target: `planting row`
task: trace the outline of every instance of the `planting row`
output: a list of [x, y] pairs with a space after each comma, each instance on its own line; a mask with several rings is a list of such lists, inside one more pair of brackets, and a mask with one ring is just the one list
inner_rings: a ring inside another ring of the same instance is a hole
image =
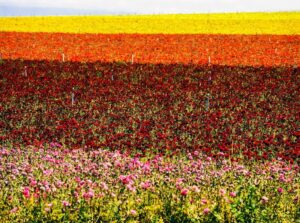
[[269, 161], [246, 163], [232, 162], [226, 159], [215, 160], [211, 157], [203, 155], [201, 151], [195, 150], [191, 153], [182, 153], [175, 157], [145, 155], [143, 158], [133, 157], [119, 151], [112, 152], [107, 150], [86, 151], [82, 149], [69, 150], [56, 143], [39, 147], [15, 148], [0, 148], [0, 222], [150, 222], [278, 222], [297, 222], [300, 217], [300, 178], [298, 165], [292, 165], [277, 159]]
[[9, 59], [48, 60], [71, 61], [86, 61], [90, 62], [97, 61], [107, 62], [120, 61], [142, 63], [160, 63], [169, 64], [173, 63], [196, 64], [209, 64], [235, 66], [239, 65], [252, 66], [273, 66], [300, 65], [300, 35], [289, 36], [265, 35], [187, 35], [167, 35], [157, 34], [153, 35], [141, 34], [73, 34], [51, 33], [29, 33], [7, 32], [0, 32], [0, 53], [2, 58]]
[[3, 145], [39, 145], [43, 143], [53, 141], [77, 148], [81, 147], [94, 148], [108, 148], [114, 150], [145, 152], [146, 151], [160, 152], [171, 151], [175, 153], [181, 150], [191, 150], [200, 149], [210, 156], [226, 156], [233, 155], [237, 160], [240, 155], [256, 159], [266, 159], [279, 156], [292, 162], [300, 156], [299, 138], [300, 134], [299, 83], [300, 77], [299, 69], [288, 67], [261, 68], [243, 67], [180, 65], [166, 65], [111, 63], [62, 63], [46, 61], [16, 61], [4, 60], [0, 66], [0, 139]]

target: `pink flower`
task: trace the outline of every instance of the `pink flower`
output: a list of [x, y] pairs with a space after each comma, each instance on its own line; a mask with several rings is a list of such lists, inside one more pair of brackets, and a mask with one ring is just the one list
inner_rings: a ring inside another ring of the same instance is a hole
[[137, 211], [132, 209], [131, 211], [130, 209], [130, 214], [134, 216], [137, 215]]
[[16, 213], [18, 211], [18, 207], [16, 207], [11, 210], [10, 211], [11, 214]]
[[94, 191], [91, 189], [89, 189], [88, 192], [84, 193], [83, 196], [86, 200], [94, 197]]
[[29, 187], [24, 187], [23, 192], [24, 197], [28, 199], [30, 198], [30, 191]]
[[209, 208], [205, 208], [203, 211], [203, 215], [204, 214], [206, 215], [210, 213], [210, 209]]
[[51, 210], [51, 208], [45, 208], [45, 210], [44, 208], [45, 212], [50, 212]]
[[276, 190], [280, 193], [283, 193], [283, 188], [280, 187]]
[[108, 190], [109, 189], [106, 183], [105, 182], [101, 182], [101, 186], [103, 190]]
[[122, 183], [126, 185], [126, 184], [130, 184], [132, 181], [130, 177], [131, 176], [122, 175], [118, 178], [120, 179]]
[[135, 193], [136, 192], [136, 188], [131, 184], [129, 184], [126, 186], [128, 190]]
[[266, 204], [267, 203], [269, 199], [265, 196], [263, 196], [261, 200], [263, 204]]
[[75, 192], [73, 194], [76, 199], [77, 197], [78, 199], [79, 195], [77, 191], [73, 191]]
[[226, 190], [224, 189], [220, 189], [220, 193], [223, 197], [226, 193]]
[[183, 188], [181, 191], [181, 195], [186, 196], [188, 194], [189, 190], [187, 188]]
[[71, 204], [67, 201], [63, 200], [65, 201], [62, 201], [63, 206], [66, 207], [70, 206]]
[[145, 190], [149, 188], [150, 186], [151, 188], [151, 183], [148, 181], [144, 182], [143, 182], [140, 184], [141, 188], [145, 189]]
[[36, 186], [37, 185], [37, 181], [35, 180], [31, 180], [30, 185], [32, 187]]
[[201, 202], [203, 205], [208, 203], [209, 202], [205, 199], [202, 199]]
[[192, 185], [192, 189], [191, 187], [192, 191], [194, 191], [195, 193], [199, 193], [200, 191], [199, 187], [198, 187], [194, 185], [193, 187]]
[[236, 192], [230, 192], [230, 194], [229, 195], [234, 198], [235, 196], [236, 198]]

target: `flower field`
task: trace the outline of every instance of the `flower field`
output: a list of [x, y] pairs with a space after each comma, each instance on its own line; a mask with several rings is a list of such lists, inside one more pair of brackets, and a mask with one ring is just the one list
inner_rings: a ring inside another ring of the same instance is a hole
[[2, 174], [0, 198], [0, 216], [3, 222], [155, 222], [298, 222], [300, 209], [299, 192], [299, 166], [277, 160], [273, 160], [248, 164], [229, 162], [225, 159], [214, 160], [209, 157], [202, 155], [201, 151], [195, 150], [191, 153], [174, 157], [158, 156], [134, 157], [119, 151], [98, 150], [88, 151], [82, 149], [74, 150], [69, 150], [56, 143], [51, 143], [44, 147], [31, 147], [16, 149], [0, 149], [0, 166]]
[[235, 14], [131, 16], [45, 17], [0, 18], [0, 222], [173, 222], [276, 222], [296, 223], [300, 221], [300, 48], [299, 13], [246, 13]]
[[[5, 142], [15, 145], [28, 145], [51, 142], [58, 142], [77, 147], [106, 147], [110, 149], [135, 150], [142, 152], [146, 150], [156, 150], [160, 152], [166, 150], [175, 151], [183, 149], [203, 148], [210, 156], [221, 151], [225, 157], [237, 152], [256, 158], [268, 158], [274, 155], [289, 159], [299, 155], [299, 69], [289, 68], [269, 68], [235, 67], [183, 65], [144, 65], [120, 63], [72, 63], [24, 61], [4, 61], [1, 84], [1, 126], [3, 130], [0, 137]], [[75, 101], [72, 106], [72, 93]]]
[[238, 13], [204, 14], [194, 14], [186, 15], [182, 14], [168, 15], [139, 15], [105, 16], [61, 16], [43, 17], [39, 16], [29, 17], [14, 17], [0, 18], [0, 31], [35, 32], [72, 33], [95, 33], [118, 34], [122, 33], [131, 34], [139, 33], [148, 34], [246, 34], [255, 35], [260, 34], [295, 35], [300, 34], [300, 12], [281, 12], [279, 13]]
[[99, 61], [104, 62], [112, 62], [116, 61], [157, 64], [161, 63], [166, 64], [182, 63], [187, 64], [199, 64], [204, 65], [209, 63], [219, 65], [237, 66], [241, 65], [246, 66], [292, 66], [300, 64], [300, 35], [287, 36], [287, 35], [211, 35], [187, 34], [182, 35], [140, 34], [77, 34], [55, 33], [29, 33], [7, 32], [0, 32], [0, 52], [3, 58], [9, 59], [48, 60], [91, 62]]

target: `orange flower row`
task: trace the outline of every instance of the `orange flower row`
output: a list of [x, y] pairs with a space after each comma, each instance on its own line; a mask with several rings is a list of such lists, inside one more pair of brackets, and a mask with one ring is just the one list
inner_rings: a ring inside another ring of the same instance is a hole
[[300, 65], [300, 35], [216, 35], [192, 34], [173, 35], [153, 34], [73, 34], [51, 33], [29, 33], [7, 32], [0, 32], [0, 52], [2, 58], [11, 59], [52, 60], [85, 61], [101, 61], [106, 62], [119, 61], [141, 63], [184, 63], [207, 64], [207, 63], [224, 65], [265, 66], [274, 66], [282, 65], [287, 66]]

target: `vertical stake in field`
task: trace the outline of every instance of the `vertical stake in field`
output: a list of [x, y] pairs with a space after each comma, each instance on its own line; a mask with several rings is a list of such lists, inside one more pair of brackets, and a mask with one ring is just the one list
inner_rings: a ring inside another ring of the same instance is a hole
[[207, 112], [210, 108], [210, 96], [209, 92], [206, 96], [206, 101], [205, 106]]
[[65, 56], [63, 52], [62, 55], [62, 61], [65, 62]]
[[73, 107], [75, 103], [75, 96], [74, 91], [74, 87], [73, 87], [71, 95], [71, 103]]
[[25, 66], [24, 69], [24, 73], [23, 73], [26, 78], [27, 76], [27, 66]]
[[132, 54], [131, 59], [131, 64], [135, 63], [134, 62], [134, 60], [135, 54]]

